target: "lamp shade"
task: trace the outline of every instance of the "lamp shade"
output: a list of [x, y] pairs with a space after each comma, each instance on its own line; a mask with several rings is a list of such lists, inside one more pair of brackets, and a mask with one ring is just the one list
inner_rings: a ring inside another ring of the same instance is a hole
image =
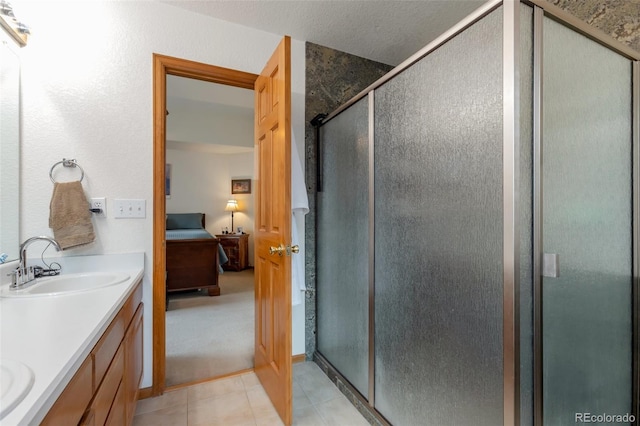
[[233, 200], [228, 200], [227, 204], [225, 208], [225, 211], [229, 211], [234, 212], [238, 211], [238, 205], [237, 200], [235, 200], [231, 199]]

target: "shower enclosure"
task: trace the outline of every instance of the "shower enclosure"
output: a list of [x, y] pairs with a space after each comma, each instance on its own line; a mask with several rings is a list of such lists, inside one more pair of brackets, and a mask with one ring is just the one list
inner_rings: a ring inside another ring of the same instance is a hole
[[399, 425], [575, 424], [601, 414], [605, 423], [617, 420], [613, 416], [638, 416], [638, 162], [640, 115], [640, 55], [599, 34], [544, 1], [491, 1], [324, 120], [320, 130], [319, 163], [322, 184], [317, 193], [317, 361], [336, 374], [345, 387], [378, 422]]

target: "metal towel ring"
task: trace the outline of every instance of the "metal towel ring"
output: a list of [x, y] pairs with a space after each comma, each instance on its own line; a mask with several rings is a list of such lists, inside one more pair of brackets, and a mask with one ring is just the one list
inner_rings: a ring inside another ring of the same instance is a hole
[[79, 165], [75, 159], [64, 159], [63, 157], [63, 160], [58, 162], [53, 165], [50, 171], [49, 175], [51, 180], [54, 184], [57, 183], [54, 179], [52, 174], [55, 167], [61, 164], [65, 167], [78, 167], [81, 171], [82, 175], [81, 173], [80, 181], [82, 181], [84, 177], [84, 171], [80, 165]]

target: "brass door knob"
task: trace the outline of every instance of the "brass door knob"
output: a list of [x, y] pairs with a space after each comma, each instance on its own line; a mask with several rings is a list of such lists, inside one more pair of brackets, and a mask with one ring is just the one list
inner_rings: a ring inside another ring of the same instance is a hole
[[282, 256], [284, 251], [287, 249], [282, 245], [278, 246], [280, 247], [275, 247], [271, 246], [269, 249], [269, 254], [272, 255], [277, 254], [280, 256]]
[[272, 255], [277, 254], [282, 257], [284, 253], [285, 254], [290, 257], [291, 253], [299, 253], [299, 247], [298, 245], [290, 246], [285, 246], [281, 244], [279, 247], [275, 247], [271, 246], [269, 249], [269, 254]]

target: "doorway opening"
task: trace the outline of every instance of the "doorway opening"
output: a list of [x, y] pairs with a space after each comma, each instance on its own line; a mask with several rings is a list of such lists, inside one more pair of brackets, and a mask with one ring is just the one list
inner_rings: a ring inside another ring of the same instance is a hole
[[[169, 388], [219, 377], [254, 368], [254, 274], [251, 268], [253, 256], [254, 192], [251, 184], [254, 174], [254, 94], [252, 90], [170, 75], [167, 80], [166, 157], [168, 174], [166, 203], [167, 225], [166, 262], [167, 266], [166, 357], [165, 386]], [[195, 224], [182, 221], [194, 218]]]
[[154, 147], [153, 151], [154, 159], [154, 181], [153, 254], [153, 377], [151, 395], [159, 395], [165, 390], [166, 368], [166, 321], [165, 317], [166, 299], [166, 196], [166, 152], [167, 144], [166, 140], [167, 108], [167, 76], [172, 75], [253, 90], [257, 75], [249, 73], [167, 56], [154, 54]]

